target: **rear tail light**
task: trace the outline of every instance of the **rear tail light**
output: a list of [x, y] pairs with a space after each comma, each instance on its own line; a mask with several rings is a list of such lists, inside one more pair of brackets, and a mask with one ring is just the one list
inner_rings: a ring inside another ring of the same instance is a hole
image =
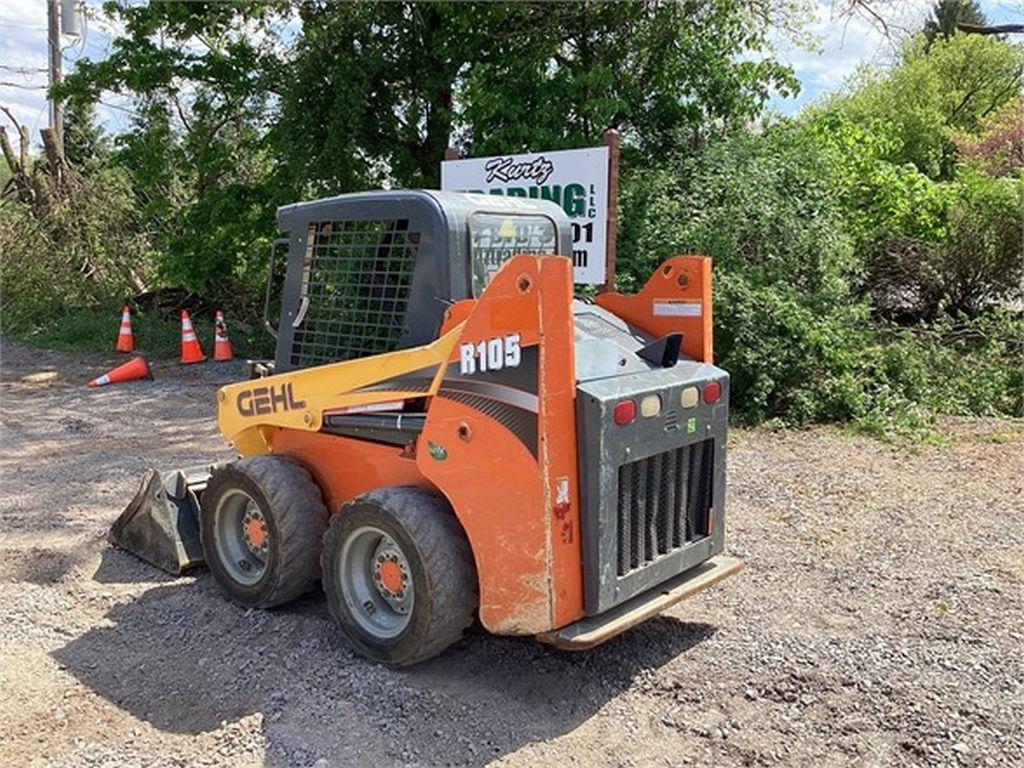
[[715, 381], [711, 381], [706, 384], [704, 388], [704, 399], [707, 404], [712, 404], [718, 401], [721, 396], [721, 386], [719, 382]]
[[630, 400], [625, 400], [616, 404], [613, 411], [613, 419], [616, 424], [620, 426], [628, 425], [634, 421], [636, 414], [636, 405], [634, 401]]

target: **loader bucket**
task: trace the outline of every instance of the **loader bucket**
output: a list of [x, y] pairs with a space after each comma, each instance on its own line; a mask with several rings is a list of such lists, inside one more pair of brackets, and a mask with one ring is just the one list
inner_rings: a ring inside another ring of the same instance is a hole
[[202, 563], [203, 557], [198, 525], [201, 496], [210, 477], [209, 469], [204, 467], [162, 473], [154, 469], [148, 470], [137, 493], [112, 526], [108, 536], [111, 543], [172, 574], [178, 575]]

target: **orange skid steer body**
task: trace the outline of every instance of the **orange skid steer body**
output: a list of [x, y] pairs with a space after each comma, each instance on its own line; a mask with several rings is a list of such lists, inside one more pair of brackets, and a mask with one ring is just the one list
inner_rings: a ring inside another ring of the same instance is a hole
[[[636, 296], [605, 292], [592, 301], [575, 299], [566, 223], [551, 203], [529, 200], [553, 226], [539, 238], [551, 253], [515, 255], [467, 272], [475, 296], [442, 303], [433, 341], [309, 367], [278, 354], [276, 374], [224, 386], [218, 393], [219, 428], [243, 458], [208, 474], [181, 475], [166, 489], [151, 475], [112, 533], [113, 541], [172, 571], [205, 560], [228, 594], [243, 604], [268, 606], [282, 603], [322, 579], [330, 607], [349, 640], [368, 656], [400, 665], [429, 657], [455, 640], [474, 618], [494, 634], [533, 635], [561, 647], [580, 649], [598, 644], [740, 569], [740, 561], [723, 556], [728, 375], [712, 365], [711, 268], [707, 257], [675, 256], [663, 262]], [[326, 280], [312, 245], [288, 279], [305, 293], [281, 318], [290, 323], [292, 352], [310, 315], [316, 280]], [[466, 194], [476, 217], [496, 216], [487, 244], [492, 250], [503, 234], [525, 249], [530, 238], [510, 229], [528, 225], [532, 210], [501, 208], [509, 201]], [[175, 558], [153, 557], [155, 520], [176, 552]], [[373, 294], [379, 302], [398, 301], [402, 287], [400, 279]], [[298, 236], [319, 245], [338, 240], [336, 229], [326, 242], [319, 224]], [[399, 237], [392, 228], [387, 255], [376, 238], [373, 259], [392, 258]], [[191, 531], [191, 544], [183, 547], [180, 530]]]

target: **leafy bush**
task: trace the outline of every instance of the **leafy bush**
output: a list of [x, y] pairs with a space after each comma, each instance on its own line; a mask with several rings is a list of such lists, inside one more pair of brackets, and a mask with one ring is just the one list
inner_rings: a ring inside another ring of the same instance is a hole
[[819, 111], [838, 111], [856, 124], [867, 126], [879, 121], [889, 124], [895, 139], [881, 158], [899, 166], [910, 163], [932, 179], [949, 179], [955, 175], [956, 153], [954, 137], [961, 133], [975, 134], [985, 117], [1020, 92], [1024, 76], [1024, 47], [992, 37], [956, 33], [950, 38], [936, 39], [930, 46], [922, 36], [910, 38], [904, 44], [899, 65], [887, 70], [867, 68], [860, 71], [845, 94], [830, 100]]
[[196, 108], [193, 125], [205, 129], [196, 136], [180, 136], [172, 129], [169, 104], [158, 101], [148, 105], [138, 130], [120, 138], [110, 163], [129, 174], [138, 203], [140, 220], [150, 232], [158, 285], [181, 287], [218, 302], [230, 299], [235, 307], [251, 316], [262, 294], [268, 244], [276, 231], [274, 212], [281, 193], [271, 182], [272, 164], [253, 127], [246, 122], [226, 124], [207, 109]]
[[979, 121], [980, 129], [977, 135], [966, 132], [959, 132], [953, 137], [963, 160], [991, 176], [1003, 176], [1021, 172], [1024, 168], [1024, 96], [1018, 96]]
[[1022, 273], [1021, 212], [1024, 208], [1024, 178], [995, 178], [969, 166], [957, 166], [955, 179], [935, 181], [911, 164], [897, 165], [886, 159], [898, 139], [891, 123], [880, 119], [860, 125], [837, 109], [813, 115], [805, 127], [828, 158], [831, 177], [843, 211], [841, 226], [849, 234], [864, 265], [864, 280], [857, 289], [870, 295], [874, 312], [887, 319], [913, 323], [936, 318], [943, 313], [976, 315], [985, 308], [1012, 301], [1020, 296]]
[[717, 279], [715, 290], [716, 361], [732, 374], [733, 410], [744, 422], [757, 423], [770, 420], [782, 424], [799, 424], [818, 421], [845, 421], [859, 415], [864, 383], [856, 376], [860, 351], [871, 339], [867, 308], [863, 303], [848, 302], [826, 309], [783, 282], [758, 285], [747, 276], [726, 273]]
[[715, 257], [717, 266], [727, 271], [741, 270], [759, 283], [783, 281], [803, 291], [810, 301], [831, 303], [848, 295], [848, 277], [862, 268], [853, 252], [852, 243], [842, 226], [842, 213], [835, 194], [832, 167], [812, 136], [798, 126], [787, 124], [769, 129], [764, 136], [739, 133], [711, 143], [698, 157], [678, 160], [660, 172], [636, 171], [624, 182], [623, 218], [631, 223], [623, 235], [623, 270], [642, 280], [662, 256], [694, 249]]
[[624, 283], [640, 284], [662, 258], [677, 252], [703, 253], [714, 258], [716, 346], [718, 362], [733, 375], [733, 412], [752, 423], [775, 418], [790, 423], [851, 418], [855, 410], [846, 378], [870, 329], [869, 305], [852, 292], [863, 267], [843, 226], [832, 166], [827, 153], [815, 141], [813, 133], [788, 123], [768, 130], [763, 136], [737, 134], [709, 145], [698, 158], [679, 161], [674, 167], [657, 173], [637, 172], [623, 184], [622, 218], [632, 223], [623, 233], [621, 267], [626, 273]]
[[[973, 414], [1022, 414], [1024, 392], [1024, 314], [993, 306], [1011, 302], [1020, 286], [1020, 182], [963, 172], [955, 182], [937, 183], [911, 166], [897, 166], [880, 158], [865, 130], [833, 115], [803, 124], [785, 123], [758, 135], [736, 134], [709, 145], [699, 157], [673, 160], [661, 168], [632, 172], [624, 181], [621, 200], [620, 283], [623, 290], [640, 286], [661, 259], [677, 252], [696, 252], [714, 257], [716, 362], [732, 374], [733, 413], [745, 422], [793, 424], [821, 421], [850, 422], [872, 433], [891, 437], [921, 434], [937, 412]], [[893, 300], [891, 294], [912, 295], [914, 307], [931, 306], [930, 325], [917, 323], [908, 328], [876, 322], [880, 302]], [[884, 127], [870, 135], [883, 144], [888, 141]], [[883, 257], [889, 257], [890, 273], [882, 280]], [[908, 244], [905, 253], [896, 254], [897, 243]]]
[[998, 309], [975, 318], [945, 316], [933, 324], [907, 329], [886, 329], [897, 337], [890, 347], [895, 353], [891, 368], [892, 376], [906, 387], [908, 395], [921, 402], [934, 411], [962, 415], [994, 416], [1003, 415], [1024, 416], [1024, 313], [1018, 310]]
[[974, 317], [984, 309], [1024, 299], [1024, 178], [993, 178], [980, 173], [965, 171], [960, 176], [953, 189], [954, 198], [949, 210], [948, 238], [933, 250], [933, 268], [935, 276], [935, 292], [930, 298], [931, 306], [950, 314], [963, 313]]
[[142, 288], [152, 271], [152, 252], [144, 230], [140, 225], [133, 195], [124, 174], [109, 170], [74, 179], [64, 195], [56, 196], [48, 209], [39, 211], [26, 204], [0, 199], [0, 291], [3, 297], [3, 323], [7, 330], [28, 330], [66, 312], [69, 308], [120, 305]]

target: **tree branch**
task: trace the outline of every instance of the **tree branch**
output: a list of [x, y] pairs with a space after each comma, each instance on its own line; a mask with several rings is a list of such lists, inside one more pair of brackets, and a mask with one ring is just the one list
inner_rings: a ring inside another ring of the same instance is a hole
[[19, 148], [17, 158], [7, 135], [6, 127], [0, 125], [0, 147], [11, 172], [11, 177], [5, 186], [3, 194], [13, 185], [17, 193], [17, 198], [20, 202], [31, 203], [33, 198], [28, 169], [28, 153], [30, 141], [28, 128], [17, 121], [13, 114], [7, 107], [0, 104], [0, 108], [12, 123], [19, 135]]
[[957, 23], [957, 29], [968, 34], [990, 35], [1009, 34], [1019, 34], [1024, 33], [1024, 24], [987, 25], [987, 26], [959, 23]]
[[178, 97], [178, 93], [175, 89], [171, 94], [178, 115], [187, 132], [191, 132], [191, 126], [184, 113], [183, 107]]
[[0, 126], [0, 149], [13, 175], [18, 174], [19, 166], [14, 153], [13, 148], [7, 135], [6, 126]]
[[20, 124], [16, 119], [13, 114], [6, 106], [0, 105], [0, 109], [8, 118], [11, 121], [15, 128], [20, 128]]

